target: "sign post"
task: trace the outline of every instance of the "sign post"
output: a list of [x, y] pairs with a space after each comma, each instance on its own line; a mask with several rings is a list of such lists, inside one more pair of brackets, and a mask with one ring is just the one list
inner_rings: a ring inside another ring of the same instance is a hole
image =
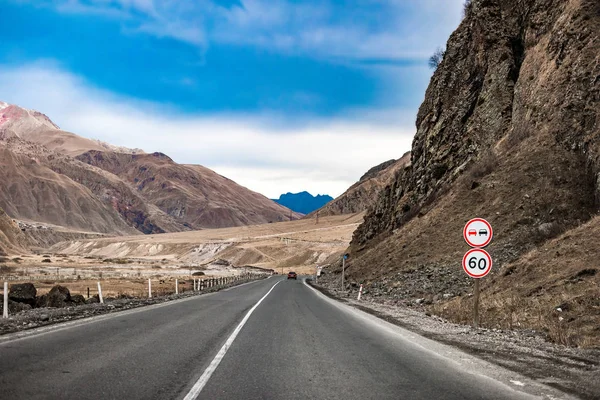
[[345, 262], [349, 255], [347, 252], [343, 257], [342, 260], [342, 278], [341, 282], [342, 286], [342, 292], [344, 289], [344, 282], [345, 266]]
[[484, 219], [480, 218], [475, 218], [468, 221], [463, 230], [463, 236], [467, 244], [473, 248], [466, 253], [463, 257], [462, 263], [463, 269], [467, 275], [475, 279], [474, 285], [473, 318], [474, 327], [478, 327], [480, 322], [479, 315], [480, 285], [479, 279], [485, 277], [491, 270], [493, 262], [489, 253], [482, 248], [486, 246], [491, 242], [493, 235], [493, 230], [491, 224]]

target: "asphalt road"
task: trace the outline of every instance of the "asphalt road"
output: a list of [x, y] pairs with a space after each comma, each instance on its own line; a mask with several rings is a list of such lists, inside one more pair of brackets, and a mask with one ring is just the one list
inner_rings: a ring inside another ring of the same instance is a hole
[[199, 399], [509, 399], [531, 398], [487, 364], [427, 340], [327, 299], [302, 282], [272, 278], [216, 293], [114, 314], [67, 326], [29, 333], [25, 337], [0, 337], [0, 399], [182, 399], [197, 390]]

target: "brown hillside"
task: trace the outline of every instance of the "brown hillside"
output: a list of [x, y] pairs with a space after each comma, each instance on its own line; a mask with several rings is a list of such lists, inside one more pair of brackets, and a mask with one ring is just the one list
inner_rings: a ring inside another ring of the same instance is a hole
[[0, 258], [9, 254], [19, 254], [25, 251], [25, 250], [31, 243], [15, 222], [0, 208]]
[[[417, 130], [411, 154], [411, 165], [400, 172], [354, 234], [348, 272], [351, 279], [364, 280], [397, 298], [423, 297], [435, 302], [469, 292], [472, 281], [462, 272], [460, 261], [467, 247], [462, 238], [462, 227], [467, 220], [475, 216], [487, 218], [495, 228], [494, 240], [488, 248], [495, 261], [492, 277], [485, 279], [483, 296], [493, 292], [506, 294], [518, 281], [523, 286], [514, 291], [515, 301], [530, 308], [536, 303], [542, 315], [547, 315], [567, 297], [589, 308], [572, 306], [572, 319], [565, 320], [565, 329], [576, 328], [584, 336], [565, 339], [550, 331], [542, 318], [521, 318], [520, 325], [548, 330], [553, 339], [576, 344], [598, 343], [597, 328], [600, 324], [592, 288], [597, 286], [597, 276], [586, 270], [587, 260], [600, 255], [596, 244], [600, 239], [594, 223], [581, 225], [597, 214], [600, 189], [599, 140], [600, 60], [600, 2], [589, 0], [474, 0], [467, 9], [465, 19], [449, 39], [445, 56], [432, 78], [417, 118]], [[591, 237], [582, 251], [569, 251], [570, 240], [561, 245], [547, 241], [564, 233], [567, 239], [573, 231]], [[483, 318], [488, 325], [500, 324], [503, 318], [497, 313]], [[549, 246], [562, 246], [551, 253], [567, 259], [550, 264]], [[450, 317], [463, 321], [468, 318], [464, 308]], [[556, 273], [558, 266], [566, 268], [560, 274]], [[435, 310], [442, 310], [444, 305], [436, 304]]]
[[46, 116], [38, 112], [0, 102], [0, 149], [2, 153], [0, 178], [0, 204], [12, 218], [51, 224], [66, 228], [66, 233], [72, 230], [113, 234], [130, 234], [137, 230], [143, 233], [177, 232], [192, 229], [233, 226], [289, 220], [290, 211], [259, 194], [246, 189], [202, 166], [179, 165], [160, 153], [146, 154], [142, 151], [122, 148], [62, 131]]
[[[318, 210], [320, 216], [351, 214], [363, 212], [373, 206], [377, 201], [378, 196], [382, 189], [393, 182], [396, 173], [406, 166], [410, 164], [410, 153], [406, 153], [399, 160], [390, 160], [372, 168], [360, 178], [360, 180], [353, 185], [341, 195]], [[313, 217], [317, 212], [313, 212], [306, 217], [308, 218]]]
[[245, 188], [205, 167], [194, 165], [179, 165], [162, 153], [144, 154], [127, 154], [108, 152], [90, 151], [77, 157], [77, 159], [102, 169], [118, 176], [132, 185], [151, 203], [186, 226], [195, 229], [206, 228], [227, 227], [289, 220], [290, 211], [261, 195]]

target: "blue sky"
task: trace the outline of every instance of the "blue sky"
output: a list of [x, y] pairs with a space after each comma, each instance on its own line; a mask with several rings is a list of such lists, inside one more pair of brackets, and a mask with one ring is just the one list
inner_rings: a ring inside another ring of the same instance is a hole
[[202, 164], [250, 188], [273, 198], [287, 191], [340, 194], [374, 164], [398, 157], [410, 148], [416, 113], [431, 75], [426, 60], [438, 46], [442, 46], [461, 20], [462, 0], [357, 0], [353, 1], [257, 0], [197, 1], [142, 0], [4, 0], [0, 20], [0, 100], [43, 111], [65, 130], [117, 144], [170, 154], [177, 162]]

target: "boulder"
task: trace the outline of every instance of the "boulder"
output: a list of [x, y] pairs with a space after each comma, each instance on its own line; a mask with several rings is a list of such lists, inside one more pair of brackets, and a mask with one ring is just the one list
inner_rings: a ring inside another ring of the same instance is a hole
[[10, 285], [9, 292], [9, 299], [15, 302], [27, 304], [33, 307], [36, 303], [36, 297], [37, 291], [35, 287], [32, 283], [24, 283], [22, 284], [14, 284]]
[[54, 307], [59, 308], [69, 306], [71, 301], [71, 297], [69, 289], [59, 285], [55, 285], [46, 296], [46, 307]]
[[79, 294], [75, 294], [77, 295], [71, 295], [71, 302], [75, 305], [81, 305], [86, 303], [86, 300], [84, 296]]
[[[30, 304], [12, 301], [9, 297], [8, 305], [9, 315], [12, 314], [31, 309], [32, 307]], [[1, 293], [0, 296], [0, 315], [4, 314], [3, 313], [3, 305], [4, 297]]]
[[38, 297], [37, 296], [35, 306], [36, 308], [40, 308], [47, 307], [47, 295], [42, 295]]

